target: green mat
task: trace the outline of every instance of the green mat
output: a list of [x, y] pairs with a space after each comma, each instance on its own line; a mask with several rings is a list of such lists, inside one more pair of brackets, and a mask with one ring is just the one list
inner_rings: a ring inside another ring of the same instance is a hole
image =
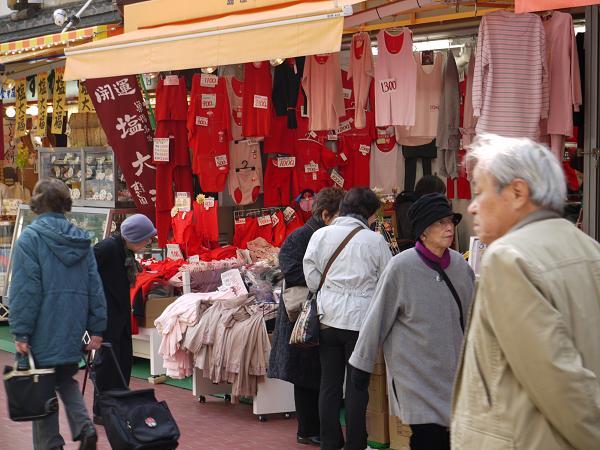
[[0, 349], [6, 352], [15, 353], [15, 348], [13, 336], [10, 334], [9, 329], [8, 322], [0, 322]]

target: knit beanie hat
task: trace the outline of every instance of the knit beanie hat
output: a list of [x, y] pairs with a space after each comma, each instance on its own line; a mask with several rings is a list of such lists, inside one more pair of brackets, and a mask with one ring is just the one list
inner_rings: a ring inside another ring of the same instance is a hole
[[157, 231], [149, 218], [142, 214], [136, 214], [127, 218], [122, 222], [120, 230], [122, 236], [125, 240], [135, 244], [142, 242], [156, 235]]
[[456, 226], [461, 220], [463, 215], [453, 212], [449, 203], [445, 196], [439, 193], [432, 193], [421, 197], [408, 209], [408, 217], [413, 235], [414, 240], [418, 240], [424, 231], [431, 225], [437, 221], [447, 217], [452, 216], [452, 221]]

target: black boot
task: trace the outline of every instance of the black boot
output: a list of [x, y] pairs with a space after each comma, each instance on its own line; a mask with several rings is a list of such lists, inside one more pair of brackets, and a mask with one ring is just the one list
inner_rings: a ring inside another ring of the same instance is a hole
[[97, 450], [97, 445], [98, 437], [95, 429], [92, 424], [87, 424], [83, 429], [80, 435], [78, 440], [82, 441], [78, 450]]

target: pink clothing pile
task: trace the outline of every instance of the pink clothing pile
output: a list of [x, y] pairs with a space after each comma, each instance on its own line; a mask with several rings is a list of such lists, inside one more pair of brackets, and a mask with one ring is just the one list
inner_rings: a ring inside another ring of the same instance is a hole
[[192, 293], [183, 295], [165, 309], [161, 315], [154, 321], [158, 332], [162, 337], [159, 353], [163, 358], [167, 376], [178, 379], [191, 376], [193, 367], [192, 356], [180, 347], [182, 343], [188, 327], [196, 325], [202, 315], [215, 300], [231, 299], [235, 296], [231, 290], [206, 293]]
[[243, 296], [214, 303], [205, 313], [196, 325], [188, 330], [182, 347], [194, 355], [195, 366], [202, 371], [203, 376], [215, 383], [232, 383], [232, 401], [236, 402], [240, 396], [255, 396], [257, 392], [257, 384], [265, 377], [271, 348], [264, 319], [273, 315], [278, 307], [274, 304], [256, 304], [254, 296]]
[[274, 261], [276, 264], [278, 260], [279, 248], [276, 247], [267, 242], [264, 238], [259, 237], [249, 242], [248, 242], [247, 246], [250, 253], [250, 256], [253, 262], [256, 262], [261, 260]]

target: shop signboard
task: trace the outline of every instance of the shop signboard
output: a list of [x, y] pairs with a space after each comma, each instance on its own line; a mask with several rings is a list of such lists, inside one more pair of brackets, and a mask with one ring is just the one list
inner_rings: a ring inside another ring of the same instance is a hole
[[139, 211], [154, 220], [155, 216], [156, 186], [156, 168], [152, 165], [153, 143], [153, 136], [147, 112], [136, 76], [127, 76], [92, 79], [88, 79], [84, 83], [98, 116], [100, 122], [107, 136], [108, 141], [113, 150], [135, 203]]
[[47, 113], [48, 91], [48, 73], [44, 72], [37, 75], [36, 79], [38, 100], [38, 110], [37, 133], [39, 137], [47, 137]]

